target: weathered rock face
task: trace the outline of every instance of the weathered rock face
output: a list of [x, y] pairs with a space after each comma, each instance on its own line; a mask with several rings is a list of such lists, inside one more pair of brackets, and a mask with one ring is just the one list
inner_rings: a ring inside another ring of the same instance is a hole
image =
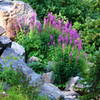
[[0, 58], [0, 64], [2, 67], [6, 67], [4, 66], [9, 67], [11, 66], [15, 69], [19, 69], [22, 73], [23, 71], [23, 74], [27, 77], [25, 78], [29, 79], [29, 83], [30, 85], [35, 87], [39, 86], [43, 83], [42, 76], [34, 72], [31, 68], [27, 67], [27, 66], [23, 60], [24, 59], [20, 59], [22, 58], [16, 53], [15, 52], [12, 48], [7, 48], [7, 50], [6, 48]]
[[75, 76], [77, 77], [73, 77], [71, 78], [66, 86], [65, 90], [68, 91], [73, 91], [74, 89], [73, 88], [79, 79], [79, 76]]
[[6, 32], [4, 28], [0, 26], [0, 36], [4, 33]]
[[15, 42], [12, 42], [11, 48], [14, 49], [15, 53], [16, 53], [21, 56], [23, 56], [25, 54], [25, 50], [24, 47]]
[[33, 13], [34, 13], [33, 9], [27, 4], [21, 1], [8, 1], [2, 0], [4, 1], [0, 2], [0, 26], [2, 26], [5, 30], [6, 28], [6, 32], [7, 36], [11, 37], [12, 39], [15, 35], [16, 34], [16, 30], [18, 30], [20, 28], [18, 24], [17, 20], [21, 18], [20, 17], [23, 19], [23, 22], [26, 22], [24, 20], [26, 19], [28, 19], [32, 16], [29, 16]]
[[[2, 68], [5, 67], [13, 67], [15, 70], [18, 69], [25, 75], [27, 80], [29, 80], [29, 85], [33, 86], [34, 87], [38, 87], [42, 85], [43, 84], [43, 80], [41, 75], [36, 73], [30, 68], [28, 67], [22, 58], [23, 58], [23, 54], [25, 53], [24, 48], [18, 44], [14, 42], [13, 41], [13, 45], [12, 42], [9, 38], [4, 36], [0, 36], [0, 46], [1, 50], [0, 51], [3, 50], [0, 56], [0, 65]], [[16, 48], [14, 46], [15, 44]]]
[[5, 49], [8, 47], [11, 47], [11, 43], [12, 43], [10, 39], [8, 37], [4, 36], [0, 36], [0, 56], [4, 50]]

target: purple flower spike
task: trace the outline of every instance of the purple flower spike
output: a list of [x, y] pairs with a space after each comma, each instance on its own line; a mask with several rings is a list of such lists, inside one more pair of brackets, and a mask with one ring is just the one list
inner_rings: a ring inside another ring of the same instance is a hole
[[50, 39], [53, 40], [54, 39], [53, 35], [50, 35]]
[[82, 50], [82, 40], [80, 40], [78, 44], [78, 50]]
[[72, 57], [72, 52], [70, 52], [69, 56]]
[[36, 22], [36, 25], [39, 32], [43, 31], [42, 30], [42, 24], [40, 22]]

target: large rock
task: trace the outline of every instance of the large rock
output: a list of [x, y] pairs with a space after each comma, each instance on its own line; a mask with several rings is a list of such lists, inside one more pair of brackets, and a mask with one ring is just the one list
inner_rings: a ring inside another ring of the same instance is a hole
[[65, 90], [68, 91], [73, 91], [74, 89], [73, 88], [78, 81], [80, 77], [78, 76], [74, 77], [72, 77], [67, 84]]
[[[15, 1], [7, 0], [9, 1], [3, 0], [4, 1], [0, 2], [0, 26], [2, 26], [5, 30], [6, 28], [6, 35], [10, 37], [11, 38], [13, 38], [15, 36], [16, 32], [16, 30], [17, 32], [22, 24], [25, 25], [30, 18], [32, 13], [35, 13], [31, 7], [29, 6], [30, 5], [21, 1]], [[20, 23], [21, 22], [23, 23]]]
[[8, 37], [4, 36], [0, 36], [0, 56], [4, 50], [8, 47], [11, 47], [11, 44], [12, 42]]
[[8, 67], [12, 66], [14, 69], [18, 69], [27, 77], [25, 78], [29, 80], [29, 85], [33, 86], [34, 87], [38, 87], [42, 85], [43, 83], [43, 81], [42, 76], [36, 73], [30, 68], [29, 68], [23, 60], [24, 59], [20, 59], [22, 58], [16, 53], [15, 52], [12, 48], [7, 48], [7, 50], [6, 48], [0, 58], [0, 64], [2, 67], [6, 67], [4, 66]]
[[54, 85], [50, 83], [44, 83], [41, 88], [40, 93], [40, 95], [47, 96], [52, 100], [61, 100], [62, 97], [63, 99], [62, 91], [59, 89]]

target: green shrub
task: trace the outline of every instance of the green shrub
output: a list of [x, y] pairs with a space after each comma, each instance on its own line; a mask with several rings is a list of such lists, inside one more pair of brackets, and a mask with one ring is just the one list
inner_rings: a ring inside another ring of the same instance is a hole
[[27, 59], [32, 56], [39, 56], [40, 52], [39, 48], [40, 48], [41, 43], [39, 33], [37, 33], [37, 31], [32, 32], [31, 30], [30, 32], [26, 34], [21, 31], [21, 32], [17, 34], [16, 40], [17, 42], [25, 47], [26, 54], [27, 58], [25, 59]]
[[[87, 53], [92, 53], [93, 55], [94, 51], [95, 51], [99, 49], [100, 45], [100, 27], [99, 29], [100, 24], [100, 20], [98, 19], [94, 19], [88, 18], [87, 17], [86, 22], [83, 26], [83, 31], [80, 33], [82, 33], [81, 36], [82, 36], [84, 49], [85, 49]], [[90, 50], [91, 47], [92, 50]]]
[[3, 67], [5, 68], [0, 68], [1, 69], [0, 74], [0, 80], [4, 81], [5, 82], [6, 82], [12, 86], [15, 85], [21, 84], [24, 78], [24, 76], [19, 70], [18, 72], [16, 71], [11, 67]]
[[40, 62], [33, 62], [27, 65], [32, 68], [35, 72], [39, 73], [43, 73], [45, 69], [45, 64], [43, 64]]
[[[64, 86], [67, 81], [68, 81], [70, 77], [75, 76], [82, 76], [82, 77], [87, 75], [88, 73], [88, 68], [87, 61], [85, 57], [81, 51], [79, 55], [79, 51], [76, 49], [75, 48], [73, 52], [70, 47], [67, 46], [65, 49], [65, 51], [63, 52], [61, 47], [59, 47], [55, 48], [55, 49], [52, 55], [54, 56], [52, 57], [55, 62], [55, 65], [53, 69], [54, 73], [55, 81], [56, 84], [61, 87]], [[71, 52], [72, 54], [69, 53]], [[61, 84], [62, 86], [60, 86]]]
[[91, 80], [90, 78], [91, 81], [89, 82], [93, 84], [90, 85], [92, 85], [91, 90], [94, 92], [100, 92], [100, 78], [99, 80], [100, 72], [100, 49], [97, 51], [96, 51], [94, 56], [93, 57], [94, 66], [92, 67], [90, 71], [91, 71], [90, 74]]
[[44, 59], [47, 59], [49, 54], [50, 46], [49, 42], [50, 43], [51, 42], [50, 37], [52, 34], [54, 38], [56, 43], [57, 43], [58, 36], [60, 33], [58, 30], [52, 27], [48, 26], [46, 26], [41, 33], [40, 38], [41, 42], [40, 51], [42, 52], [40, 52], [43, 56]]
[[90, 10], [90, 1], [80, 0], [41, 0], [43, 1], [39, 0], [30, 0], [32, 1], [26, 0], [22, 0], [29, 3], [33, 8], [34, 9], [35, 9], [37, 13], [39, 18], [42, 19], [49, 13], [47, 12], [53, 12], [53, 13], [58, 15], [61, 14], [63, 16], [67, 16], [65, 17], [72, 21], [84, 21], [84, 17], [85, 18], [87, 13], [88, 13], [89, 8]]
[[0, 93], [0, 100], [50, 100], [48, 98], [44, 96], [45, 97], [39, 96], [38, 95], [38, 90], [32, 87], [27, 86], [25, 87], [21, 85], [16, 86], [10, 87], [10, 89], [6, 91], [7, 96], [2, 96]]

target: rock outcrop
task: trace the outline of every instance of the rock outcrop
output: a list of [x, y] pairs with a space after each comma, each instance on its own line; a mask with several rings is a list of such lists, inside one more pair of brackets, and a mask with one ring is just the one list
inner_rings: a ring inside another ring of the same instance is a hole
[[[3, 48], [3, 51], [0, 57], [0, 66], [5, 67], [13, 67], [14, 69], [18, 69], [25, 75], [27, 80], [29, 80], [29, 85], [33, 86], [34, 87], [38, 87], [42, 85], [43, 84], [43, 80], [41, 75], [36, 73], [30, 68], [28, 67], [22, 58], [22, 56], [17, 53], [16, 54], [16, 49], [11, 48], [11, 43], [12, 43], [10, 39], [6, 37], [2, 36], [0, 38], [0, 48]], [[21, 47], [20, 45], [19, 47]]]
[[63, 100], [60, 98], [63, 98], [63, 95], [61, 90], [54, 85], [50, 83], [44, 83], [41, 87], [40, 91], [40, 95], [47, 96], [52, 100]]
[[20, 27], [19, 23], [17, 22], [22, 22], [21, 25], [26, 25], [24, 24], [29, 22], [28, 21], [30, 18], [32, 13], [35, 13], [35, 11], [33, 11], [33, 10], [30, 6], [30, 5], [21, 1], [6, 1], [4, 0], [0, 2], [0, 26], [2, 26], [6, 31], [6, 35], [10, 37], [10, 38], [14, 38], [15, 34], [16, 36], [16, 31], [18, 31]]
[[68, 91], [73, 91], [74, 89], [73, 88], [79, 79], [81, 77], [77, 76], [75, 77], [73, 77], [71, 78], [66, 86], [65, 90]]

